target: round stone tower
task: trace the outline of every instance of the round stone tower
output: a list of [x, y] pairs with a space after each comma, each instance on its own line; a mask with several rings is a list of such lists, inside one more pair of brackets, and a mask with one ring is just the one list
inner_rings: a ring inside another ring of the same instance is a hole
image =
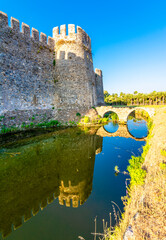
[[60, 25], [60, 32], [58, 27], [53, 28], [53, 38], [55, 42], [54, 51], [55, 49], [55, 62], [54, 60], [55, 68], [55, 80], [57, 87], [57, 91], [55, 94], [55, 104], [60, 110], [64, 116], [64, 111], [65, 113], [64, 119], [71, 119], [71, 116], [78, 112], [84, 115], [88, 109], [96, 104], [96, 81], [93, 66], [91, 47], [91, 42], [90, 38], [83, 29], [77, 26], [77, 31], [75, 31], [75, 25], [69, 23], [68, 28], [68, 35], [66, 29], [66, 25]]

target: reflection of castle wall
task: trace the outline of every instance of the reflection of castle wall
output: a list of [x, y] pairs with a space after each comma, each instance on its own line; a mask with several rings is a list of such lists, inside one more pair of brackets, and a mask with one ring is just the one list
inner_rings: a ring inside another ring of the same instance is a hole
[[68, 129], [48, 134], [43, 137], [39, 136], [32, 139], [23, 140], [16, 144], [14, 150], [7, 151], [8, 153], [14, 151], [17, 155], [12, 155], [4, 153], [2, 156], [3, 160], [1, 163], [0, 176], [0, 187], [1, 191], [0, 200], [0, 230], [3, 236], [7, 236], [11, 231], [11, 227], [13, 223], [15, 229], [22, 225], [22, 220], [27, 221], [32, 215], [36, 215], [40, 209], [44, 208], [56, 198], [59, 197], [59, 204], [66, 200], [66, 206], [68, 206], [71, 198], [73, 207], [78, 206], [78, 201], [82, 204], [85, 202], [91, 192], [95, 157], [95, 153], [100, 137], [86, 134], [77, 129]]
[[64, 182], [62, 181], [61, 180], [60, 193], [60, 194], [58, 198], [59, 199], [59, 203], [60, 205], [64, 205], [64, 204], [68, 207], [72, 206], [73, 207], [75, 208], [79, 206], [79, 202], [81, 206], [87, 199], [92, 190], [92, 181], [90, 182], [83, 181], [78, 184], [79, 185], [73, 186], [72, 187], [71, 182], [70, 180], [67, 187], [64, 186]]
[[62, 205], [64, 200], [68, 204], [65, 204], [69, 206], [69, 198], [75, 207], [79, 205], [78, 200], [82, 204], [84, 203], [90, 194], [92, 189], [93, 171], [94, 169], [95, 153], [99, 136], [88, 135], [88, 134], [81, 137], [81, 139], [79, 135], [77, 137], [75, 136], [77, 144], [72, 141], [68, 142], [66, 138], [63, 140], [64, 146], [68, 146], [60, 152], [59, 157], [60, 161], [59, 162], [59, 175], [61, 183], [60, 190], [60, 195], [59, 200]]
[[102, 138], [98, 138], [97, 143], [96, 150], [96, 154], [98, 154], [102, 152], [102, 148], [103, 138], [101, 137]]

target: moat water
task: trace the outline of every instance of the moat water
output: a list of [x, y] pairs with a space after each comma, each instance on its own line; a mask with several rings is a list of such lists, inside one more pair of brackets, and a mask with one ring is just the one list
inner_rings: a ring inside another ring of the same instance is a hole
[[[113, 215], [112, 201], [116, 203], [123, 213], [123, 206], [121, 197], [126, 195], [126, 180], [130, 177], [121, 173], [116, 176], [113, 168], [117, 165], [121, 171], [126, 171], [128, 161], [132, 155], [141, 156], [142, 148], [145, 144], [145, 140], [140, 138], [147, 135], [147, 127], [145, 121], [134, 122], [134, 120], [129, 120], [127, 126], [132, 135], [128, 138], [117, 136], [104, 137], [97, 135], [98, 130], [85, 128], [84, 131], [78, 128], [71, 128], [64, 130], [55, 131], [5, 144], [0, 149], [0, 239], [3, 236], [8, 240], [74, 240], [81, 236], [87, 240], [95, 238], [90, 234], [94, 232], [94, 220], [97, 215], [97, 232], [102, 232], [103, 219], [109, 222], [109, 213], [112, 213], [112, 225], [116, 224]], [[118, 125], [111, 122], [105, 128], [108, 132], [112, 133], [118, 130]], [[138, 140], [134, 139], [133, 136], [139, 138]], [[117, 212], [118, 208], [114, 205]]]

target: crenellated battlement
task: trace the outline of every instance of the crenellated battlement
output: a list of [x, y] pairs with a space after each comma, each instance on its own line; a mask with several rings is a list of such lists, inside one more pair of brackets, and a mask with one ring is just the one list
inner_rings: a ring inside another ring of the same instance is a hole
[[[5, 13], [0, 11], [0, 28], [6, 28], [8, 27], [18, 33], [23, 33], [26, 38], [28, 39], [32, 38], [34, 40], [38, 42], [40, 42], [53, 48], [55, 44], [59, 41], [63, 39], [65, 44], [66, 41], [72, 41], [74, 40], [89, 50], [91, 50], [91, 40], [89, 36], [81, 27], [77, 26], [77, 27], [73, 24], [68, 24], [68, 26], [66, 29], [66, 25], [61, 25], [59, 29], [59, 27], [54, 27], [53, 30], [53, 38], [49, 36], [47, 38], [46, 34], [45, 34], [41, 32], [39, 38], [39, 31], [34, 28], [30, 29], [30, 26], [25, 23], [21, 23], [21, 32], [20, 29], [20, 21], [12, 17], [10, 18], [11, 28], [9, 25], [8, 15]], [[68, 36], [67, 34], [68, 31]]]
[[48, 39], [46, 35], [47, 34], [45, 34], [41, 32], [40, 35], [40, 39], [39, 36], [39, 31], [33, 28], [32, 29], [30, 32], [30, 26], [24, 23], [21, 24], [21, 32], [20, 29], [20, 24], [19, 20], [15, 19], [16, 18], [11, 17], [10, 24], [11, 22], [11, 27], [9, 26], [8, 21], [8, 15], [5, 13], [0, 11], [0, 29], [5, 28], [10, 28], [14, 31], [21, 34], [25, 34], [24, 35], [27, 40], [33, 39], [35, 41], [40, 43], [40, 42], [44, 44], [44, 45], [48, 45], [49, 47], [54, 48], [54, 42], [55, 42], [53, 38], [49, 36], [48, 35]]
[[[76, 27], [74, 24], [68, 24], [68, 28], [66, 28], [66, 25], [61, 25], [59, 29], [59, 27], [54, 27], [53, 30], [53, 39], [55, 40], [55, 44], [56, 43], [61, 40], [64, 40], [64, 44], [65, 42], [66, 41], [74, 41], [74, 40], [80, 44], [82, 44], [87, 48], [90, 50], [91, 50], [91, 40], [89, 36], [81, 27], [77, 26], [77, 28]], [[67, 29], [68, 31], [68, 36], [67, 33]], [[77, 31], [75, 30], [77, 29]]]

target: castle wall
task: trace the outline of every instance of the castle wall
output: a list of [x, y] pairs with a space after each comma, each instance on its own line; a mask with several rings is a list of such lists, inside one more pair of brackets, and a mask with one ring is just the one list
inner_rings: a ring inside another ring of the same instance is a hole
[[71, 24], [68, 25], [68, 36], [66, 33], [66, 24], [59, 27], [53, 28], [53, 38], [47, 37], [44, 33], [40, 33], [40, 38], [38, 30], [29, 27], [26, 23], [22, 23], [20, 32], [20, 24], [17, 19], [11, 18], [11, 26], [9, 26], [8, 17], [5, 13], [0, 12], [0, 112], [1, 120], [0, 124], [9, 127], [14, 125], [19, 126], [23, 123], [29, 124], [33, 121], [35, 123], [42, 121], [47, 121], [51, 119], [56, 119], [60, 121], [78, 120], [76, 117], [76, 113], [86, 114], [87, 110], [93, 106], [97, 105], [97, 102], [101, 102], [101, 94], [102, 80], [101, 76], [96, 77], [93, 68], [93, 63], [91, 49], [91, 40], [84, 30], [79, 27], [75, 31], [75, 25]]
[[[30, 27], [22, 22], [22, 32], [20, 32], [20, 25], [18, 20], [11, 18], [11, 27], [8, 26], [8, 16], [0, 12], [0, 78], [0, 115], [6, 116], [6, 122], [14, 122], [19, 125], [23, 121], [28, 122], [31, 117], [36, 114], [38, 119], [46, 114], [51, 118], [53, 115], [53, 102], [56, 90], [56, 85], [54, 82], [55, 67], [53, 65], [54, 50], [53, 47], [54, 40], [49, 37], [47, 43], [47, 36], [41, 32], [39, 41], [39, 32], [32, 28], [32, 33], [30, 37]], [[10, 118], [15, 118], [15, 121], [10, 121]], [[18, 114], [20, 116], [20, 120], [16, 118]]]
[[96, 104], [97, 106], [104, 105], [104, 95], [103, 84], [103, 80], [102, 71], [99, 69], [95, 69], [95, 76], [96, 92]]

